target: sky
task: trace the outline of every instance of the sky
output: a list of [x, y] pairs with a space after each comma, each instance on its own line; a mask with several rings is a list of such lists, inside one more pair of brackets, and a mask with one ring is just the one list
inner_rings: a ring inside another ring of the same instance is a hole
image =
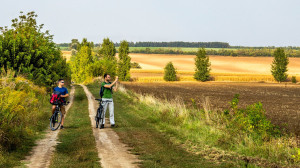
[[0, 27], [11, 25], [11, 20], [19, 16], [20, 11], [26, 12], [35, 11], [38, 15], [38, 24], [45, 24], [45, 29], [50, 30], [50, 34], [54, 35], [54, 42], [59, 43], [69, 42], [75, 38], [81, 40], [85, 38], [96, 43], [100, 43], [104, 37], [108, 37], [115, 42], [123, 40], [131, 41], [135, 42], [140, 41], [177, 41], [200, 42], [212, 42], [214, 41], [227, 42], [231, 45], [254, 46], [300, 46], [300, 0], [204, 0], [99, 0], [0, 0]]

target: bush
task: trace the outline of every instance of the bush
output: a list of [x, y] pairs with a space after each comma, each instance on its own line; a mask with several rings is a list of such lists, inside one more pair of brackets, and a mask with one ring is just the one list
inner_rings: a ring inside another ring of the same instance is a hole
[[131, 64], [131, 68], [140, 69], [142, 69], [142, 67], [136, 62], [132, 62]]
[[45, 118], [47, 113], [43, 111], [39, 110], [46, 96], [46, 92], [45, 88], [41, 88], [32, 84], [32, 83], [23, 78], [18, 77], [14, 79], [2, 78], [1, 84], [0, 95], [0, 106], [1, 110], [0, 117], [0, 149], [3, 149], [7, 151], [14, 150], [22, 145], [28, 139], [35, 134], [35, 132], [38, 128], [37, 124], [41, 118]]
[[259, 139], [263, 139], [268, 138], [279, 135], [280, 133], [279, 129], [274, 126], [271, 122], [271, 121], [267, 119], [265, 115], [265, 111], [261, 103], [256, 103], [252, 105], [250, 105], [245, 108], [238, 108], [239, 97], [238, 93], [230, 103], [232, 105], [231, 106], [230, 110], [225, 110], [224, 113], [226, 117], [227, 122], [226, 126], [228, 131], [234, 134], [239, 132], [244, 134], [251, 135], [255, 138]]
[[291, 78], [292, 83], [297, 83], [296, 76], [292, 76], [292, 80]]
[[176, 69], [174, 67], [172, 62], [169, 62], [164, 69], [165, 70], [164, 75], [164, 80], [167, 81], [176, 81], [177, 79], [176, 73]]

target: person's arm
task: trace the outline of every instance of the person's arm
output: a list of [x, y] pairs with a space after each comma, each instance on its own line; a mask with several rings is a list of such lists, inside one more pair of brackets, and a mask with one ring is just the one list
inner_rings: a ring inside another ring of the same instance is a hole
[[118, 86], [118, 82], [116, 82], [115, 86], [113, 88], [114, 92], [117, 92]]
[[104, 85], [105, 88], [111, 88], [115, 83], [116, 85], [117, 80], [118, 82], [118, 77], [116, 77], [115, 81], [109, 85]]
[[66, 88], [66, 94], [64, 95], [62, 95], [60, 96], [64, 98], [69, 97], [68, 90]]
[[61, 97], [65, 97], [63, 98], [68, 97], [69, 97], [69, 94], [68, 93], [64, 95], [61, 95]]

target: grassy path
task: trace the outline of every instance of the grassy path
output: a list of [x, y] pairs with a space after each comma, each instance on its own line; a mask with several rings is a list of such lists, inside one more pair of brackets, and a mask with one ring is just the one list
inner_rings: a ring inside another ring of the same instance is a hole
[[58, 140], [60, 143], [57, 145], [55, 154], [52, 158], [50, 166], [52, 168], [72, 168], [79, 167], [77, 168], [86, 167], [101, 167], [100, 165], [97, 151], [95, 141], [91, 127], [88, 109], [88, 101], [82, 87], [80, 86], [75, 86], [76, 88], [75, 97], [74, 102], [68, 113], [68, 116], [65, 121], [65, 129], [60, 132]]
[[[140, 155], [139, 159], [142, 160], [141, 167], [159, 167], [163, 168], [170, 167], [190, 168], [199, 167], [230, 167], [230, 165], [216, 165], [213, 163], [207, 161], [197, 155], [190, 153], [186, 151], [181, 147], [172, 143], [169, 137], [155, 129], [155, 124], [151, 120], [151, 116], [149, 116], [151, 109], [145, 107], [137, 102], [135, 102], [127, 97], [123, 94], [119, 92], [114, 93], [115, 110], [116, 123], [118, 127], [114, 129], [120, 137], [123, 142], [131, 147], [132, 147], [132, 152]], [[93, 84], [88, 86], [89, 90], [93, 93], [95, 97], [98, 97], [99, 92], [99, 88], [97, 84]]]

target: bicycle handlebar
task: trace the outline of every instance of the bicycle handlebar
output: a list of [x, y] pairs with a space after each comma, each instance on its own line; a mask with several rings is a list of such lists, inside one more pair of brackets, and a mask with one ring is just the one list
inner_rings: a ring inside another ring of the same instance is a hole
[[107, 100], [103, 101], [102, 99], [94, 99], [96, 100], [100, 103], [101, 102], [113, 102], [111, 100]]

